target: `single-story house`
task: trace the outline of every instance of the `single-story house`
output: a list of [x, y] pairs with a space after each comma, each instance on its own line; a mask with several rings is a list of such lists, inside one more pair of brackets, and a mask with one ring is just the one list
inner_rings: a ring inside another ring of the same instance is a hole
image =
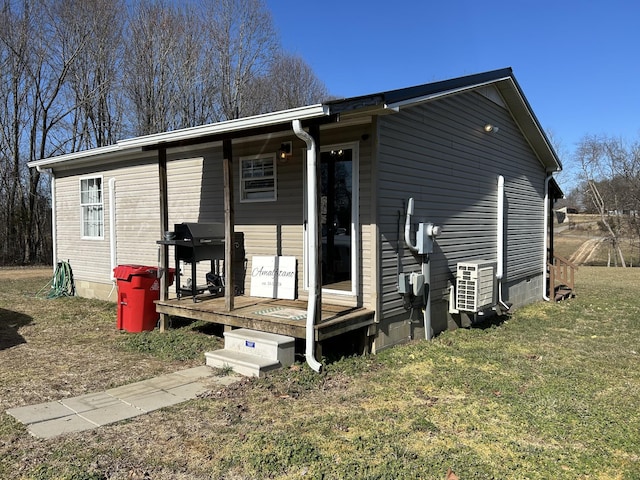
[[[547, 297], [547, 265], [552, 246], [553, 201], [562, 195], [552, 176], [562, 166], [510, 68], [416, 86], [120, 141], [113, 145], [34, 161], [29, 165], [52, 176], [54, 259], [69, 260], [80, 296], [115, 300], [113, 270], [119, 264], [137, 264], [180, 268], [176, 286], [169, 288], [163, 275], [159, 305], [162, 326], [169, 314], [197, 318], [236, 327], [290, 334], [305, 341], [307, 361], [315, 368], [319, 344], [329, 349], [334, 341], [357, 333], [373, 352], [414, 338], [428, 338], [439, 331], [469, 324], [494, 311], [503, 312]], [[220, 264], [177, 253], [174, 229], [181, 226], [219, 233], [224, 268], [217, 271], [226, 287], [223, 295], [188, 295], [190, 289]], [[192, 276], [191, 263], [199, 266]]]

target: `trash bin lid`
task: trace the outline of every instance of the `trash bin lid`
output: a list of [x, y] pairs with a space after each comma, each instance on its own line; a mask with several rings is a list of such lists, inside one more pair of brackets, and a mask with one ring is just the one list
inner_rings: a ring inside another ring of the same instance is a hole
[[114, 270], [114, 277], [119, 280], [129, 280], [133, 276], [157, 276], [157, 267], [140, 265], [118, 265]]

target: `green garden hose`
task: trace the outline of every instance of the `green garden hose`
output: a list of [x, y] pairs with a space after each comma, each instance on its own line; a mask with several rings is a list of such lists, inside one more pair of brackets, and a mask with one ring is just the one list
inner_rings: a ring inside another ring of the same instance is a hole
[[41, 298], [41, 294], [47, 286], [51, 285], [51, 288], [45, 298], [51, 299], [66, 296], [75, 296], [75, 287], [72, 270], [70, 264], [67, 262], [62, 261], [57, 263], [56, 269], [52, 280], [39, 291], [36, 296]]

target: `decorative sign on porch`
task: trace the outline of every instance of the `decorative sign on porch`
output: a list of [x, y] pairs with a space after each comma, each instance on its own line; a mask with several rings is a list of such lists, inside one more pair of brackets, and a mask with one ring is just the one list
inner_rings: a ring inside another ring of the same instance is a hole
[[295, 299], [296, 269], [296, 258], [293, 256], [252, 256], [252, 262], [250, 292], [250, 296], [260, 297], [286, 299]]

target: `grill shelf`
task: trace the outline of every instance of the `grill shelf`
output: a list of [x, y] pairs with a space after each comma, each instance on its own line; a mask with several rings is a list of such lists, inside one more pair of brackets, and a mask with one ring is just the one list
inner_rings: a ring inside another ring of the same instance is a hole
[[[173, 239], [159, 240], [158, 244], [174, 246], [174, 253], [176, 277], [175, 283], [177, 297], [180, 298], [184, 295], [190, 295], [196, 302], [196, 296], [207, 291], [219, 295], [224, 293], [224, 286], [213, 288], [208, 285], [197, 285], [197, 263], [206, 260], [210, 261], [210, 271], [220, 275], [219, 262], [225, 260], [225, 236], [224, 223], [193, 223], [185, 222], [174, 226], [175, 234]], [[243, 232], [234, 232], [234, 293], [243, 293], [244, 289], [245, 260], [244, 241]], [[185, 288], [181, 285], [180, 261], [191, 264], [191, 285]]]

